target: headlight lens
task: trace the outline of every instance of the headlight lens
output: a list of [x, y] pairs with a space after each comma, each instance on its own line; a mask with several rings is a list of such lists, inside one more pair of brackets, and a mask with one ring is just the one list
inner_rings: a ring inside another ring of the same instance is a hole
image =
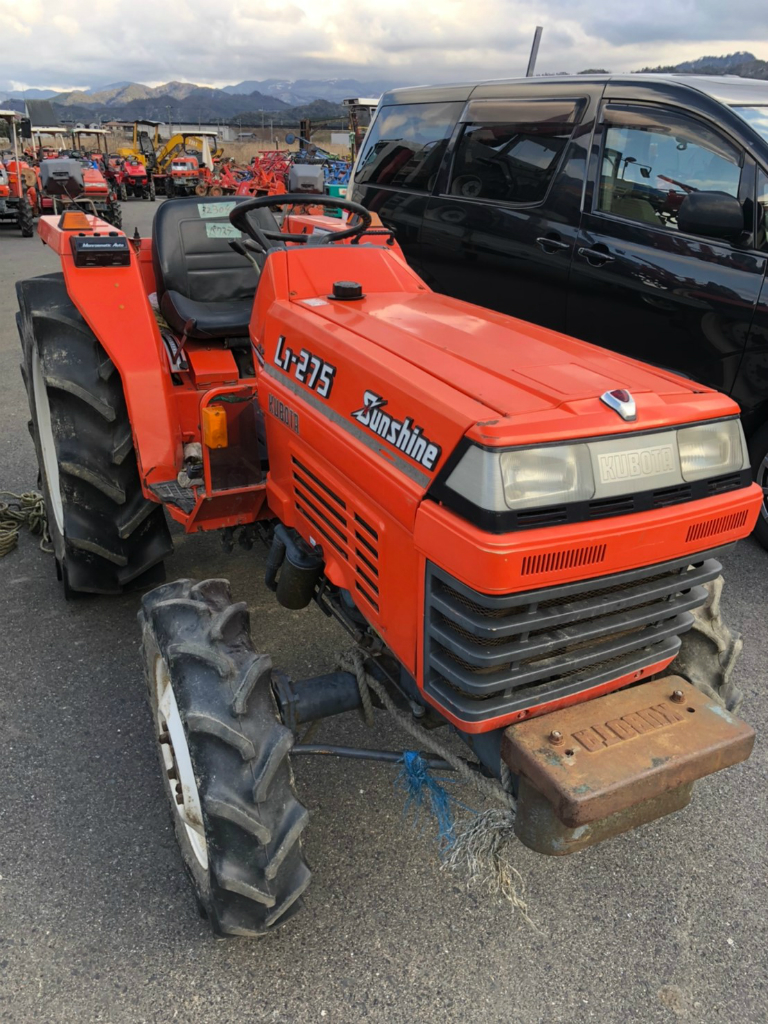
[[588, 450], [583, 444], [505, 452], [501, 455], [500, 460], [505, 502], [509, 509], [514, 510], [590, 499], [594, 494], [595, 487]]
[[749, 465], [743, 430], [739, 421], [729, 420], [698, 425], [678, 430], [678, 444], [682, 477], [688, 482], [741, 470]]

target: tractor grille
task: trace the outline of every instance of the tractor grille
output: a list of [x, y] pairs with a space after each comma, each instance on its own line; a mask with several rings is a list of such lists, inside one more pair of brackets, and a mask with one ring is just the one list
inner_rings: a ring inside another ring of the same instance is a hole
[[341, 557], [352, 565], [355, 575], [355, 587], [358, 597], [362, 597], [375, 612], [379, 612], [379, 533], [354, 509], [325, 482], [321, 479], [319, 470], [312, 470], [292, 456], [293, 484], [296, 508], [306, 521], [316, 542], [329, 545]]
[[621, 677], [674, 656], [680, 647], [679, 637], [693, 622], [692, 610], [704, 603], [707, 595], [704, 584], [719, 576], [721, 565], [709, 553], [586, 581], [501, 596], [485, 595], [468, 588], [429, 562], [426, 576], [424, 689], [454, 716], [470, 724], [533, 707]]

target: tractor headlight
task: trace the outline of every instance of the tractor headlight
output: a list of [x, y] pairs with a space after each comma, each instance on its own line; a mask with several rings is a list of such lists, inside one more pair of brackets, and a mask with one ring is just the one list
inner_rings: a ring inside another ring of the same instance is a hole
[[588, 451], [585, 445], [564, 445], [546, 448], [504, 452], [500, 457], [500, 467], [503, 483], [505, 501], [508, 508], [514, 510], [590, 499], [594, 495], [595, 485]]
[[497, 452], [473, 446], [469, 447], [446, 481], [448, 487], [476, 505], [492, 511], [515, 510], [590, 499], [594, 495], [595, 487], [588, 448], [583, 444], [576, 444]]
[[678, 444], [682, 477], [688, 482], [738, 471], [749, 467], [746, 442], [740, 420], [729, 420], [702, 424], [678, 430]]

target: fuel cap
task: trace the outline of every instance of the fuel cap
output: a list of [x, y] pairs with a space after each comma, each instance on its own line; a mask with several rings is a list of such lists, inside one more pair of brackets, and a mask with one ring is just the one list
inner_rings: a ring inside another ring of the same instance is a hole
[[353, 281], [336, 281], [333, 285], [332, 295], [328, 298], [345, 301], [350, 301], [364, 298], [361, 284]]

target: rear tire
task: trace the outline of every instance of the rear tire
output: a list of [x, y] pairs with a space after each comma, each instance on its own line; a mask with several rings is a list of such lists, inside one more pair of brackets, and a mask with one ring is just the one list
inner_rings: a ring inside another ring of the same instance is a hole
[[763, 502], [754, 531], [755, 537], [768, 550], [768, 424], [755, 433], [749, 442], [749, 450], [754, 480], [763, 488]]
[[126, 184], [122, 183], [119, 187], [119, 198], [121, 202], [127, 202], [128, 198], [128, 192]]
[[296, 798], [288, 755], [293, 743], [293, 733], [280, 723], [271, 690], [271, 660], [253, 652], [246, 605], [232, 603], [227, 580], [181, 580], [156, 589], [143, 597], [139, 620], [142, 627], [145, 668], [163, 778], [183, 862], [198, 901], [216, 936], [260, 936], [288, 920], [297, 910], [312, 875], [301, 852], [301, 836], [310, 816]]
[[150, 202], [156, 202], [156, 190], [154, 182], [151, 179], [148, 188], [148, 197]]
[[34, 218], [32, 209], [25, 197], [19, 200], [18, 219], [18, 224], [22, 237], [32, 237], [34, 233]]
[[162, 506], [143, 498], [131, 430], [119, 373], [68, 296], [62, 274], [51, 274], [16, 284], [20, 311], [16, 319], [23, 351], [23, 372], [32, 418], [32, 431], [58, 573], [69, 597], [76, 593], [120, 594], [126, 590], [153, 586], [164, 579], [163, 560], [173, 549]]
[[165, 185], [166, 196], [171, 199], [174, 195], [174, 185], [173, 181], [169, 176], [166, 180]]

